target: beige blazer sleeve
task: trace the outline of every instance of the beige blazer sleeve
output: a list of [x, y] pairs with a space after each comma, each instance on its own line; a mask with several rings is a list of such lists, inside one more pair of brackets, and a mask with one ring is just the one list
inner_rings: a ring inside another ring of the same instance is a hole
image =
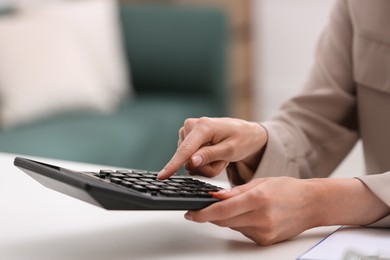
[[[255, 173], [252, 172], [241, 162], [229, 165], [227, 170], [229, 178], [233, 185], [238, 185], [256, 178], [272, 176], [290, 176], [299, 178], [328, 177], [332, 172], [346, 156], [360, 137], [357, 86], [355, 78], [353, 48], [355, 37], [356, 27], [352, 17], [351, 4], [358, 5], [362, 0], [346, 1], [348, 0], [338, 0], [331, 14], [329, 25], [323, 33], [317, 47], [314, 65], [307, 81], [301, 93], [284, 104], [275, 117], [261, 124], [267, 129], [269, 139], [261, 161]], [[372, 191], [390, 207], [390, 173], [383, 173], [360, 178]], [[390, 227], [390, 216], [375, 224]]]
[[[353, 34], [352, 26], [348, 13], [346, 2], [341, 0], [337, 4], [332, 13], [328, 27], [323, 33], [317, 46], [314, 65], [307, 81], [301, 93], [296, 97], [285, 103], [276, 115], [268, 121], [261, 123], [267, 130], [269, 139], [263, 156], [254, 177], [280, 176], [285, 175], [302, 178], [321, 177], [329, 176], [332, 171], [343, 159], [352, 148], [359, 137], [356, 116], [356, 98], [352, 72], [352, 62], [351, 49]], [[247, 174], [243, 170], [239, 173], [243, 180], [248, 181]], [[233, 175], [232, 167], [239, 168], [240, 162], [235, 166], [229, 166], [229, 176]]]

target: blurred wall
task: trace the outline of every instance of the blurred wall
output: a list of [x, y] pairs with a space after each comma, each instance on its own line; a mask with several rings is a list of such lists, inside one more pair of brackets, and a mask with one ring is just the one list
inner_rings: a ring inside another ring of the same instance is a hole
[[274, 113], [277, 108], [288, 98], [297, 93], [303, 85], [313, 61], [313, 55], [317, 40], [326, 24], [328, 19], [329, 13], [335, 0], [253, 0], [254, 56], [255, 113], [254, 114], [255, 120], [261, 120], [267, 118]]

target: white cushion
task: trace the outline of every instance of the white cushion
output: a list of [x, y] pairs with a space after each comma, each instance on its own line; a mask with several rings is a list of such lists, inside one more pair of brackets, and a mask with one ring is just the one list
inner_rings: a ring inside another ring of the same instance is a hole
[[7, 128], [64, 112], [93, 111], [103, 113], [108, 113], [114, 110], [121, 100], [129, 95], [129, 78], [128, 71], [121, 42], [115, 1], [101, 0], [87, 0], [84, 1], [60, 2], [43, 7], [24, 9], [19, 15], [0, 18], [0, 74], [0, 127]]
[[8, 128], [21, 123], [25, 123], [60, 112], [87, 110], [107, 112], [113, 108], [109, 103], [107, 93], [88, 60], [82, 47], [74, 38], [72, 30], [59, 23], [50, 23], [45, 19], [41, 19], [21, 17], [1, 18], [0, 21], [0, 72], [1, 119], [3, 128]]
[[71, 1], [47, 0], [45, 1], [25, 1], [23, 7], [20, 7], [22, 13], [42, 17], [50, 17], [58, 19], [72, 27], [77, 37], [86, 47], [86, 52], [94, 65], [104, 85], [112, 91], [112, 96], [115, 96], [119, 100], [130, 95], [132, 91], [130, 84], [130, 80], [129, 70], [124, 49], [118, 13], [118, 4], [116, 0], [85, 0]]

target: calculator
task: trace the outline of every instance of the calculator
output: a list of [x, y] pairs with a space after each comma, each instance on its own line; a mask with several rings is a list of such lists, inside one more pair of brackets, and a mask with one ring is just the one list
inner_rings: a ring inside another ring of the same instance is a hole
[[165, 180], [157, 180], [157, 172], [135, 169], [127, 169], [119, 170], [103, 169], [99, 171], [76, 171], [45, 163], [21, 157], [16, 157], [13, 164], [43, 185], [49, 188], [97, 206], [110, 210], [197, 210], [210, 205], [220, 200], [213, 197], [209, 192], [215, 192], [223, 189], [216, 186], [188, 176], [178, 176], [174, 175]]

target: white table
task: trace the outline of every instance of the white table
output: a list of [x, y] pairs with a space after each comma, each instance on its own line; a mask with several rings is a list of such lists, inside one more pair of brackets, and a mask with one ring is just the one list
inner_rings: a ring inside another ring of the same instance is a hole
[[[328, 227], [312, 229], [291, 240], [267, 247], [259, 247], [239, 233], [226, 228], [222, 228], [209, 224], [199, 224], [187, 221], [183, 217], [185, 211], [108, 211], [56, 192], [44, 187], [14, 166], [13, 161], [15, 155], [0, 153], [0, 259], [104, 259], [243, 259], [294, 259], [332, 232], [337, 227]], [[40, 160], [77, 170], [93, 170], [103, 168], [101, 166], [37, 158]], [[226, 182], [217, 182], [221, 186], [229, 186]]]

